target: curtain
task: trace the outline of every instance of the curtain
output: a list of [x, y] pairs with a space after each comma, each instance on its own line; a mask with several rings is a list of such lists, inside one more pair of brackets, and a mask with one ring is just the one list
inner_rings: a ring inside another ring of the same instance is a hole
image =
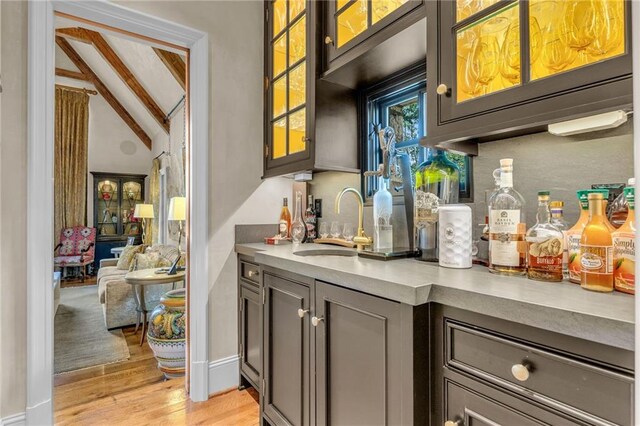
[[146, 230], [147, 238], [147, 243], [157, 244], [159, 236], [159, 222], [160, 214], [159, 216], [160, 196], [160, 168], [161, 164], [160, 159], [156, 158], [153, 161], [149, 181], [149, 187], [150, 201], [153, 206], [155, 219], [150, 219], [152, 225]]
[[87, 174], [88, 162], [88, 141], [89, 95], [82, 92], [56, 87], [55, 98], [55, 139], [54, 200], [54, 229], [56, 242], [62, 228], [86, 225]]

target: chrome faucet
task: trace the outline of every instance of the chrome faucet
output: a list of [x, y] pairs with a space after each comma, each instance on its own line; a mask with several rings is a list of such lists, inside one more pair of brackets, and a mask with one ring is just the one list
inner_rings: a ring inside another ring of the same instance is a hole
[[364, 204], [363, 197], [357, 189], [350, 187], [345, 187], [337, 196], [335, 202], [335, 210], [336, 214], [340, 214], [340, 202], [344, 194], [349, 193], [353, 193], [357, 200], [358, 204], [358, 230], [356, 235], [353, 240], [357, 246], [357, 250], [360, 251], [364, 249], [364, 247], [372, 245], [373, 243], [372, 239], [365, 234], [363, 226], [363, 210]]

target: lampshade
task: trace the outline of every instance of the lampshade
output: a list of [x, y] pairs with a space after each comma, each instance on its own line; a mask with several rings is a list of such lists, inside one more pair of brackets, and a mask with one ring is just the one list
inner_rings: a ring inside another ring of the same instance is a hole
[[186, 197], [172, 197], [170, 201], [168, 216], [168, 220], [181, 221], [186, 220]]
[[136, 218], [155, 218], [154, 213], [153, 204], [136, 204], [133, 216]]

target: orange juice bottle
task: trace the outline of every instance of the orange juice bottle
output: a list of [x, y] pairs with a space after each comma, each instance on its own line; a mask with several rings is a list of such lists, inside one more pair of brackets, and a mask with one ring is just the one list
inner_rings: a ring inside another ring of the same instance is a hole
[[597, 189], [599, 190], [583, 190], [577, 191], [577, 195], [580, 207], [580, 216], [575, 225], [566, 231], [565, 244], [567, 248], [569, 280], [580, 285], [581, 276], [580, 255], [580, 241], [583, 231], [589, 220], [589, 212], [588, 193], [602, 193], [604, 198], [608, 196], [608, 190]]
[[588, 290], [603, 292], [613, 292], [613, 245], [611, 233], [605, 223], [605, 215], [603, 207], [603, 194], [599, 193], [590, 193], [588, 196], [590, 218], [582, 233], [580, 241], [581, 287]]
[[613, 274], [614, 278], [614, 286], [616, 290], [627, 293], [635, 294], [635, 230], [634, 209], [634, 187], [626, 187], [624, 190], [624, 195], [627, 201], [628, 208], [628, 212], [626, 220], [623, 225], [612, 234], [614, 270]]

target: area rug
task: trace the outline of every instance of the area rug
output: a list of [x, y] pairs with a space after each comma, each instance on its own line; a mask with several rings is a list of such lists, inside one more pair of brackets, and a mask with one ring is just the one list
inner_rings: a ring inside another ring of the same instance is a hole
[[125, 337], [120, 329], [111, 331], [107, 330], [104, 321], [102, 311], [98, 298], [97, 286], [91, 286], [61, 289], [60, 302], [54, 321], [54, 370], [56, 374], [128, 359], [130, 355]]

